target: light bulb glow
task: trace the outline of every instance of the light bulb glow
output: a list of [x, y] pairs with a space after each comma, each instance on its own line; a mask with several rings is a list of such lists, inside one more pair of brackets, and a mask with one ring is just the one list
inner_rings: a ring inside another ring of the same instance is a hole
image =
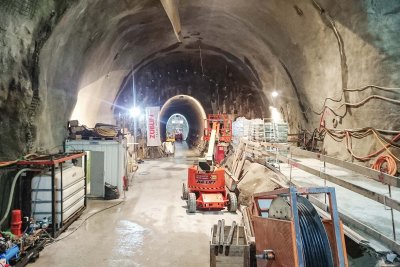
[[134, 118], [140, 116], [141, 112], [140, 108], [138, 107], [132, 107], [129, 111], [130, 116]]

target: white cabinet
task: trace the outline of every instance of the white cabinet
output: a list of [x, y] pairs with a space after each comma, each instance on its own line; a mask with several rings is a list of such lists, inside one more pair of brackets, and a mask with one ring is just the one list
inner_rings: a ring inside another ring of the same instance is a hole
[[[113, 140], [67, 140], [65, 143], [65, 152], [82, 151], [89, 151], [104, 152], [104, 160], [101, 161], [97, 160], [91, 162], [89, 158], [90, 169], [103, 168], [104, 177], [92, 176], [93, 181], [90, 182], [91, 187], [99, 188], [99, 185], [104, 187], [104, 181], [112, 185], [117, 186], [121, 194], [123, 187], [123, 178], [125, 174], [125, 167], [127, 162], [126, 155], [126, 140], [119, 141]], [[104, 189], [102, 192], [104, 198]]]

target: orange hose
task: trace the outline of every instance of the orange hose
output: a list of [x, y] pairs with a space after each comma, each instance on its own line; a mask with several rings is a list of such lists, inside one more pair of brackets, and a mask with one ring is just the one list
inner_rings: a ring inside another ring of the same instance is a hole
[[[388, 155], [385, 155], [378, 157], [375, 162], [372, 166], [372, 169], [374, 169], [378, 171], [384, 172], [388, 174], [393, 176], [396, 175], [397, 171], [397, 166], [396, 162], [392, 156]], [[383, 166], [386, 162], [388, 168], [384, 169]]]
[[[345, 133], [346, 140], [346, 147], [350, 154], [355, 158], [361, 161], [365, 161], [370, 159], [375, 156], [376, 156], [381, 153], [385, 150], [386, 150], [390, 151], [388, 149], [391, 145], [390, 143], [386, 144], [387, 145], [381, 143], [383, 146], [384, 147], [368, 155], [363, 157], [355, 155], [352, 150], [351, 133], [347, 131]], [[400, 134], [399, 134], [395, 136], [391, 141], [394, 142], [400, 139]], [[378, 139], [380, 141], [378, 137], [375, 135]], [[370, 131], [369, 129], [367, 132]]]

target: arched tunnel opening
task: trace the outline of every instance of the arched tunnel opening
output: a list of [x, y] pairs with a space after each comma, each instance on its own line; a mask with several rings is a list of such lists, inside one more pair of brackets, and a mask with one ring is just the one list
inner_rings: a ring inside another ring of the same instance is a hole
[[[359, 225], [357, 231], [345, 234], [353, 238], [363, 229], [375, 236], [371, 243], [382, 242], [389, 261], [392, 250], [400, 256], [399, 232], [400, 216], [399, 166], [400, 152], [400, 76], [398, 71], [400, 63], [400, 2], [396, 0], [375, 1], [315, 0], [189, 0], [129, 0], [119, 1], [35, 0], [13, 1], [0, 0], [0, 220], [8, 207], [18, 207], [29, 190], [20, 190], [18, 186], [28, 185], [29, 174], [14, 182], [13, 177], [24, 161], [36, 155], [61, 156], [79, 143], [92, 147], [78, 147], [90, 153], [88, 168], [95, 166], [93, 162], [101, 162], [102, 166], [88, 170], [89, 175], [103, 177], [97, 184], [99, 192], [103, 192], [105, 183], [115, 178], [120, 189], [131, 180], [135, 184], [118, 212], [102, 217], [104, 232], [113, 233], [123, 241], [120, 229], [128, 229], [125, 233], [139, 232], [145, 236], [139, 247], [154, 237], [145, 234], [154, 231], [161, 234], [155, 248], [171, 267], [182, 264], [170, 256], [171, 243], [188, 244], [179, 259], [191, 263], [191, 253], [199, 250], [192, 238], [205, 238], [199, 234], [209, 230], [208, 214], [197, 218], [201, 222], [195, 225], [179, 209], [188, 203], [178, 202], [177, 186], [187, 175], [188, 165], [201, 159], [199, 154], [178, 158], [166, 153], [165, 145], [168, 135], [167, 121], [179, 113], [187, 120], [187, 141], [194, 148], [202, 141], [205, 117], [210, 114], [228, 114], [240, 126], [238, 132], [246, 130], [246, 151], [236, 157], [231, 154], [224, 163], [237, 165], [228, 176], [239, 179], [263, 177], [255, 182], [239, 182], [252, 186], [251, 194], [268, 186], [263, 178], [290, 177], [288, 186], [333, 186], [337, 191], [340, 218], [349, 226]], [[157, 266], [158, 262], [146, 248], [142, 250], [144, 256], [132, 253], [136, 247], [124, 252], [126, 260], [115, 254], [114, 242], [92, 242], [93, 224], [88, 224], [76, 240], [82, 243], [82, 255], [90, 255], [94, 243], [104, 252], [104, 266], [115, 264]], [[38, 265], [83, 265], [80, 257], [70, 258], [76, 251], [66, 238], [64, 255], [49, 245], [50, 252], [57, 260], [51, 261], [49, 255]], [[160, 109], [150, 123], [160, 125], [156, 142], [148, 145], [146, 108]], [[350, 266], [377, 259], [367, 248], [372, 258], [365, 257], [365, 249], [357, 250], [353, 259], [349, 248]], [[265, 136], [275, 136], [276, 127], [286, 129], [282, 151], [276, 147], [278, 138], [266, 140]], [[106, 152], [91, 150], [104, 144], [119, 146], [119, 153], [109, 157]], [[98, 255], [86, 258], [88, 266], [98, 266]], [[10, 214], [6, 214], [0, 230], [11, 225]], [[113, 163], [117, 165], [118, 174], [107, 171]], [[254, 142], [266, 149], [255, 152]], [[199, 261], [198, 266], [208, 266], [208, 259]], [[177, 133], [182, 129], [175, 125], [171, 129]], [[281, 153], [272, 159], [267, 153]], [[318, 206], [328, 210], [326, 201]], [[179, 238], [171, 234], [181, 230]], [[136, 110], [130, 117], [129, 112], [134, 106]], [[240, 149], [239, 140], [233, 149]], [[373, 224], [380, 218], [381, 225]], [[9, 192], [15, 187], [15, 195]], [[24, 217], [31, 218], [29, 211]]]
[[[190, 129], [190, 126], [185, 116], [181, 114], [177, 113], [171, 115], [167, 121], [165, 127], [165, 136], [166, 140], [171, 139], [173, 139], [177, 141], [185, 141], [188, 137]], [[160, 135], [163, 136], [163, 133]]]
[[198, 100], [190, 96], [186, 95], [177, 95], [167, 100], [160, 110], [160, 120], [161, 138], [166, 141], [167, 137], [167, 123], [171, 117], [175, 114], [181, 114], [187, 121], [189, 131], [188, 129], [187, 135], [185, 139], [190, 147], [198, 143], [203, 138], [204, 123], [206, 116], [204, 109]]

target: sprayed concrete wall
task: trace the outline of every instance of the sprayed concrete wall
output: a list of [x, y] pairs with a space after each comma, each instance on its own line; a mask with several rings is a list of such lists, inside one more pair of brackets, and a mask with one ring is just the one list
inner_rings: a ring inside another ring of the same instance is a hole
[[[234, 106], [240, 116], [251, 111], [268, 117], [268, 105], [275, 105], [289, 124], [291, 132], [297, 132], [299, 128], [313, 129], [317, 126], [325, 103], [336, 112], [328, 112], [325, 117], [329, 128], [334, 117], [342, 117], [338, 128], [356, 128], [369, 126], [385, 129], [398, 129], [400, 122], [398, 105], [384, 100], [372, 99], [364, 104], [347, 109], [340, 107], [344, 102], [355, 103], [372, 94], [379, 94], [394, 99], [399, 99], [399, 93], [369, 89], [360, 92], [344, 93], [342, 89], [374, 84], [391, 87], [399, 86], [400, 44], [398, 35], [400, 2], [393, 0], [381, 2], [366, 0], [353, 1], [337, 0], [265, 1], [259, 0], [181, 1], [179, 8], [182, 26], [182, 43], [178, 44], [170, 23], [160, 2], [155, 0], [109, 1], [90, 0], [74, 1], [58, 1], [40, 0], [32, 17], [9, 12], [5, 0], [1, 2], [0, 34], [1, 38], [0, 99], [1, 136], [0, 157], [13, 158], [37, 149], [50, 149], [60, 145], [65, 135], [65, 124], [72, 114], [90, 126], [96, 121], [114, 122], [114, 109], [112, 105], [116, 102], [132, 69], [137, 70], [139, 76], [137, 84], [146, 100], [162, 104], [170, 89], [163, 84], [158, 89], [142, 87], [139, 83], [151, 81], [141, 70], [161, 68], [163, 73], [185, 63], [193, 69], [199, 69], [200, 46], [204, 57], [203, 72], [217, 80], [224, 75], [219, 72], [212, 74], [221, 66], [236, 66], [235, 78], [240, 86], [231, 85], [224, 80], [217, 88], [211, 81], [198, 83], [193, 75], [193, 84], [188, 78], [184, 90], [196, 88], [205, 106], [209, 106], [216, 91], [230, 103], [232, 92], [253, 95], [242, 98]], [[325, 149], [330, 153], [341, 154], [344, 148], [327, 140]], [[271, 99], [273, 89], [281, 93], [279, 98]], [[361, 149], [365, 152], [373, 149], [372, 145]], [[167, 85], [180, 88], [175, 82]], [[159, 91], [162, 98], [155, 99]]]

